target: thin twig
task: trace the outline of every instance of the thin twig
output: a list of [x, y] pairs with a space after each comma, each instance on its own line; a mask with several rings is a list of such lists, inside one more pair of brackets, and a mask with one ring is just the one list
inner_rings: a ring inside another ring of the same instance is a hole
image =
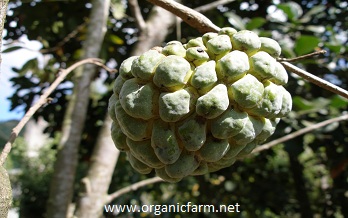
[[309, 81], [319, 86], [320, 87], [330, 91], [343, 97], [348, 99], [348, 91], [341, 88], [333, 84], [303, 70], [295, 66], [290, 63], [282, 61], [283, 62], [280, 62], [286, 69], [292, 72]]
[[227, 4], [236, 1], [234, 0], [218, 0], [220, 1], [215, 1], [211, 3], [194, 8], [195, 11], [202, 13], [208, 11], [217, 7], [221, 5]]
[[185, 22], [202, 33], [211, 32], [217, 32], [221, 29], [220, 28], [214, 24], [206, 17], [202, 14], [190, 8], [183, 5], [172, 0], [147, 0], [150, 2], [155, 5], [159, 6], [171, 12], [182, 19]]
[[341, 116], [326, 120], [322, 122], [309, 126], [294, 132], [280, 138], [276, 139], [272, 141], [262, 145], [254, 149], [251, 154], [253, 154], [269, 149], [274, 146], [276, 145], [292, 139], [299, 136], [304, 134], [315, 130], [335, 122], [339, 122], [341, 121], [348, 120], [348, 115], [347, 113]]
[[31, 107], [13, 130], [12, 131], [10, 137], [8, 141], [5, 145], [0, 155], [0, 165], [3, 165], [6, 160], [7, 157], [10, 152], [14, 142], [16, 139], [18, 135], [25, 125], [35, 113], [42, 105], [46, 104], [49, 100], [48, 96], [52, 93], [65, 78], [69, 73], [78, 67], [85, 64], [94, 64], [102, 67], [105, 69], [109, 69], [102, 62], [102, 60], [95, 58], [89, 58], [80, 61], [74, 64], [68, 68], [66, 69], [62, 69], [60, 70], [60, 74], [56, 79], [40, 97], [38, 101]]
[[325, 50], [321, 50], [319, 51], [318, 51], [304, 55], [298, 57], [292, 58], [277, 58], [277, 61], [280, 62], [284, 61], [287, 62], [294, 62], [309, 58], [317, 55], [324, 54], [327, 52]]
[[75, 29], [70, 33], [61, 41], [55, 46], [47, 49], [43, 49], [39, 50], [40, 53], [45, 54], [53, 52], [57, 50], [62, 47], [73, 38], [86, 27], [87, 23], [87, 21], [81, 24]]
[[144, 30], [146, 29], [146, 23], [141, 13], [140, 7], [137, 0], [129, 0], [128, 3], [129, 1], [130, 8], [133, 15], [135, 19], [137, 25], [139, 29], [143, 31]]
[[111, 202], [113, 200], [129, 192], [134, 191], [142, 187], [159, 182], [163, 182], [165, 180], [163, 180], [159, 177], [154, 177], [149, 179], [148, 179], [132, 184], [117, 191], [113, 193], [108, 195], [106, 198], [105, 204], [107, 204]]

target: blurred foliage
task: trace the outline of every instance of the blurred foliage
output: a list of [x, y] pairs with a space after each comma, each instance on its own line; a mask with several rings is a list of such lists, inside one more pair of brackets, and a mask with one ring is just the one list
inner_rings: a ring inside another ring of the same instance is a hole
[[[113, 204], [185, 204], [190, 201], [194, 204], [212, 204], [217, 207], [222, 204], [240, 204], [241, 213], [191, 213], [191, 217], [348, 217], [348, 122], [340, 122], [321, 128], [268, 150], [235, 163], [232, 167], [200, 177], [189, 177], [176, 184], [162, 183], [145, 187], [114, 200]], [[298, 66], [343, 88], [348, 89], [347, 65], [348, 37], [348, 5], [346, 1], [305, 0], [297, 1], [258, 1], [235, 1], [203, 13], [218, 26], [233, 26], [237, 29], [248, 29], [277, 40], [283, 49], [282, 56], [288, 58], [323, 49], [327, 51], [326, 55], [302, 61]], [[86, 26], [91, 5], [89, 1], [68, 0], [64, 1], [17, 1], [11, 1], [5, 27], [7, 31], [6, 39], [14, 42], [8, 52], [24, 47], [15, 43], [24, 34], [28, 35], [29, 39], [41, 41], [44, 60], [43, 64], [36, 59], [31, 59], [19, 69], [13, 69], [19, 75], [12, 79], [16, 93], [11, 97], [12, 108], [21, 107], [27, 110], [40, 93], [51, 83], [59, 69], [69, 66], [81, 57], [81, 47], [86, 36]], [[318, 122], [347, 113], [348, 101], [310, 83], [291, 73], [287, 87], [293, 97], [294, 105], [292, 113], [280, 122], [272, 140]], [[108, 27], [101, 55], [108, 65], [116, 68], [128, 56], [139, 33], [126, 1], [113, 0]], [[81, 174], [87, 168], [96, 137], [104, 118], [110, 89], [115, 76], [101, 70], [95, 79], [102, 81], [105, 90], [93, 89], [80, 153], [80, 162]], [[45, 210], [34, 206], [43, 205], [47, 194], [46, 180], [50, 173], [39, 173], [39, 165], [35, 165], [19, 179], [23, 190], [33, 190], [22, 195], [21, 210], [39, 215]], [[53, 102], [40, 110], [34, 117], [42, 116], [50, 124], [46, 130], [52, 137], [60, 131], [64, 114], [72, 87], [70, 75], [52, 95]], [[133, 170], [122, 153], [114, 173], [110, 192], [155, 175], [140, 175]], [[200, 34], [183, 22], [181, 28], [181, 41], [185, 42]], [[211, 0], [183, 0], [184, 4], [193, 8], [212, 2]], [[37, 160], [50, 166], [56, 146], [50, 146], [47, 151], [49, 155]], [[145, 1], [138, 1], [145, 20], [152, 6]], [[119, 217], [155, 217], [152, 213], [119, 214]], [[168, 35], [166, 41], [178, 39], [174, 27], [172, 33]], [[174, 217], [173, 214], [163, 213], [160, 217]], [[187, 213], [177, 213], [177, 217], [186, 217]], [[66, 36], [75, 31], [75, 35], [69, 38]], [[105, 217], [116, 217], [109, 212]], [[36, 199], [33, 204], [29, 204], [30, 199]]]

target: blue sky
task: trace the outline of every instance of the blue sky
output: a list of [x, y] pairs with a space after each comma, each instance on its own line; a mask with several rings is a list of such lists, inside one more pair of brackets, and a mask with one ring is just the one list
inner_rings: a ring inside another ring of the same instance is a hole
[[[11, 96], [14, 91], [12, 84], [9, 79], [17, 75], [10, 69], [13, 67], [19, 67], [23, 65], [26, 61], [36, 56], [41, 56], [41, 54], [36, 50], [40, 49], [41, 45], [38, 41], [29, 41], [26, 37], [22, 37], [18, 40], [21, 42], [10, 46], [16, 45], [20, 45], [29, 49], [21, 49], [14, 52], [7, 53], [1, 54], [2, 60], [1, 64], [0, 81], [0, 122], [9, 120], [14, 119], [21, 119], [24, 114], [20, 109], [18, 110], [10, 111], [10, 102], [7, 98]], [[3, 45], [2, 50], [6, 49], [8, 46]]]

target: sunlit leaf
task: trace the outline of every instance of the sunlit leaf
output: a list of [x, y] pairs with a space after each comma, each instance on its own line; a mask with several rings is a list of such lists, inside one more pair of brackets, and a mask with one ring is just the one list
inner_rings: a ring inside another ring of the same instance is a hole
[[325, 31], [325, 27], [320, 25], [307, 25], [306, 27], [305, 25], [305, 30], [308, 30], [315, 33], [324, 33]]
[[305, 23], [309, 22], [313, 17], [313, 16], [317, 16], [317, 15], [322, 12], [327, 8], [323, 5], [317, 5], [319, 6], [312, 7], [308, 12], [303, 15], [303, 16], [300, 20], [300, 22]]
[[318, 45], [320, 41], [320, 39], [314, 36], [306, 35], [301, 35], [297, 40], [295, 44], [295, 48], [294, 49], [297, 55], [303, 55], [314, 51], [314, 50]]
[[125, 16], [125, 10], [126, 8], [124, 4], [124, 1], [120, 0], [112, 0], [110, 4], [113, 17], [118, 20], [124, 18]]
[[243, 21], [241, 17], [236, 14], [232, 12], [228, 12], [224, 14], [228, 19], [229, 22], [232, 26], [233, 27], [239, 30], [241, 30], [246, 29], [246, 28]]
[[259, 28], [265, 24], [267, 22], [265, 18], [260, 17], [256, 17], [252, 19], [245, 25], [246, 29], [250, 30]]
[[297, 110], [308, 110], [313, 108], [313, 106], [312, 102], [306, 100], [299, 96], [294, 96], [293, 99], [293, 104], [294, 108], [297, 108]]
[[301, 17], [303, 13], [303, 11], [301, 7], [298, 3], [290, 1], [290, 2], [279, 4], [278, 7], [279, 9], [283, 10], [283, 11], [291, 21], [294, 21], [299, 19], [299, 17]]
[[331, 43], [324, 43], [325, 47], [326, 47], [332, 52], [336, 53], [340, 54], [338, 53], [343, 53], [345, 51], [345, 47], [343, 45], [339, 45]]

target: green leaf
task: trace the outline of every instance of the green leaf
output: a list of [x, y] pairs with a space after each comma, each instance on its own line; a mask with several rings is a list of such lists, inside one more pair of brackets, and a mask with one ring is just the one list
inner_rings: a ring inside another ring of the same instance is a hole
[[245, 25], [246, 29], [251, 30], [259, 28], [265, 24], [266, 23], [266, 19], [261, 17], [256, 17], [252, 19]]
[[336, 95], [335, 96], [331, 98], [330, 106], [340, 109], [338, 108], [344, 108], [348, 106], [348, 100], [340, 96]]
[[283, 11], [287, 16], [289, 20], [294, 21], [298, 20], [302, 15], [303, 13], [303, 11], [301, 7], [298, 3], [290, 1], [290, 2], [279, 4], [277, 7]]
[[124, 44], [124, 40], [119, 37], [116, 35], [111, 34], [110, 36], [109, 34], [109, 38], [111, 42], [117, 45], [123, 45]]
[[308, 110], [313, 108], [313, 106], [312, 102], [306, 100], [299, 96], [294, 96], [293, 99], [293, 106], [299, 110]]
[[314, 48], [316, 48], [318, 45], [320, 41], [320, 39], [314, 36], [305, 35], [301, 35], [297, 40], [295, 44], [295, 48], [294, 49], [297, 55], [303, 55], [308, 53], [313, 52]]
[[337, 54], [343, 53], [345, 51], [345, 47], [342, 45], [330, 43], [325, 43], [324, 45], [332, 52], [336, 53]]
[[7, 53], [15, 51], [19, 49], [20, 49], [24, 48], [20, 46], [14, 46], [10, 47], [2, 51], [2, 53]]
[[229, 22], [232, 26], [233, 27], [239, 30], [243, 30], [246, 29], [246, 28], [243, 21], [241, 17], [236, 14], [232, 12], [226, 12], [224, 15], [227, 17]]

